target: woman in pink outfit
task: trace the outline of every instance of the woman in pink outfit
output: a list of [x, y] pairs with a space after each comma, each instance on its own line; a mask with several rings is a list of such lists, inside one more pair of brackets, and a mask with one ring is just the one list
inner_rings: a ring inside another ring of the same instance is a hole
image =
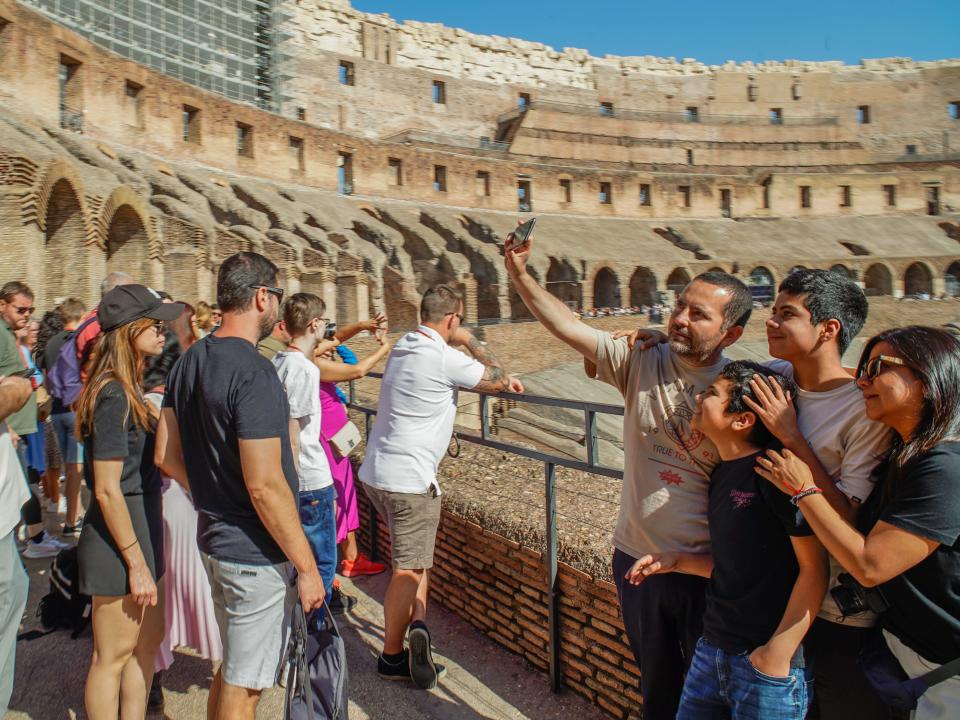
[[[165, 577], [165, 634], [155, 657], [155, 672], [148, 700], [148, 710], [159, 710], [163, 708], [162, 675], [174, 662], [174, 650], [179, 647], [190, 647], [204, 658], [215, 662], [222, 659], [222, 645], [216, 620], [209, 582], [197, 546], [197, 514], [188, 491], [165, 475], [162, 479], [164, 548], [167, 571]], [[191, 323], [192, 307], [186, 304], [184, 312], [179, 318], [168, 322], [168, 343], [158, 360], [146, 373], [147, 398], [158, 411], [162, 403], [165, 378], [177, 357], [188, 349], [196, 340]]]
[[346, 577], [377, 574], [386, 569], [383, 564], [374, 562], [359, 551], [354, 533], [359, 526], [359, 518], [352, 466], [349, 457], [340, 457], [332, 448], [329, 441], [348, 421], [346, 409], [337, 393], [336, 383], [359, 379], [369, 373], [389, 352], [391, 347], [382, 330], [377, 330], [376, 336], [381, 345], [375, 352], [351, 365], [334, 360], [334, 351], [328, 344], [314, 360], [321, 372], [320, 394], [321, 404], [321, 441], [327, 456], [337, 493], [336, 514], [337, 540], [342, 558], [340, 574]]

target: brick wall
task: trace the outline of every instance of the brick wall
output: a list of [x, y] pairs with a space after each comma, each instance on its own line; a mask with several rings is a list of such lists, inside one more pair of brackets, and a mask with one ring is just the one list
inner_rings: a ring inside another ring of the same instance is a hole
[[[462, 617], [494, 642], [521, 656], [539, 670], [548, 670], [548, 601], [544, 554], [486, 529], [445, 509], [442, 514], [430, 587], [430, 599]], [[564, 563], [559, 564], [561, 643], [561, 664], [565, 686], [596, 704], [615, 719], [640, 718], [639, 674], [622, 628], [615, 588], [610, 582], [599, 580]], [[357, 483], [361, 524], [359, 532], [360, 542], [368, 548], [370, 507], [361, 484]], [[378, 518], [378, 557], [390, 558], [389, 533], [382, 519]], [[546, 672], [542, 682], [550, 682]]]

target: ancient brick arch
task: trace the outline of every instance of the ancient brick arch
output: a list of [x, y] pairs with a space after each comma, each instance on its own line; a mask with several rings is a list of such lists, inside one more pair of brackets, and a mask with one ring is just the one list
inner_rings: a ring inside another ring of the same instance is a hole
[[679, 294], [690, 281], [692, 276], [689, 270], [684, 267], [675, 267], [667, 277], [666, 284], [667, 289]]
[[579, 275], [572, 264], [567, 259], [551, 257], [546, 278], [546, 287], [549, 292], [562, 301], [575, 304], [579, 308], [582, 304], [582, 287], [580, 283]]
[[621, 294], [621, 287], [619, 279], [615, 271], [606, 265], [598, 269], [594, 275], [593, 282], [593, 306], [598, 308], [607, 307], [618, 307], [622, 305]]
[[657, 282], [655, 274], [650, 268], [644, 267], [638, 267], [631, 276], [630, 281], [630, 306], [639, 306], [644, 305], [649, 307], [657, 301]]
[[774, 298], [776, 285], [774, 274], [768, 267], [760, 265], [751, 270], [747, 277], [747, 283], [751, 290], [752, 295], [755, 300], [767, 302]]
[[944, 290], [947, 296], [952, 297], [956, 297], [960, 296], [960, 261], [953, 261], [946, 269], [944, 275]]
[[107, 252], [106, 272], [118, 271], [128, 273], [138, 282], [148, 285], [152, 284], [149, 268], [149, 246], [147, 226], [142, 217], [131, 205], [123, 204], [113, 213], [107, 227], [105, 241]]
[[831, 271], [837, 273], [851, 280], [856, 280], [856, 271], [841, 263], [832, 265], [829, 269]]
[[867, 267], [863, 274], [864, 291], [867, 296], [888, 295], [893, 294], [893, 273], [886, 263], [878, 262]]
[[44, 275], [46, 279], [42, 300], [43, 306], [50, 307], [68, 297], [78, 297], [89, 304], [95, 300], [95, 293], [90, 285], [91, 273], [90, 253], [92, 248], [87, 243], [86, 224], [81, 198], [76, 189], [67, 178], [60, 178], [45, 192], [43, 206], [42, 227], [44, 235], [45, 257]]
[[101, 239], [102, 246], [109, 251], [108, 240], [110, 228], [117, 214], [126, 207], [137, 216], [143, 228], [146, 244], [144, 250], [144, 257], [154, 260], [163, 260], [163, 244], [157, 231], [155, 225], [149, 205], [135, 192], [129, 186], [123, 185], [118, 187], [107, 197], [102, 206], [96, 223]]
[[917, 261], [908, 266], [905, 271], [903, 277], [904, 289], [904, 295], [913, 295], [920, 294], [933, 295], [933, 283], [934, 273], [929, 264], [921, 261]]
[[22, 203], [22, 217], [25, 224], [33, 222], [45, 233], [48, 216], [48, 206], [55, 187], [62, 181], [66, 181], [76, 198], [80, 211], [80, 218], [83, 224], [83, 245], [92, 244], [98, 240], [82, 180], [76, 167], [65, 157], [59, 156], [50, 161], [37, 176], [32, 191], [26, 194]]

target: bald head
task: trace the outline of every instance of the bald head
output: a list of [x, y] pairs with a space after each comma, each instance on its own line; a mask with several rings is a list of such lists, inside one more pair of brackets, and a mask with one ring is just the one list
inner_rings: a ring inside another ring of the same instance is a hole
[[125, 272], [112, 272], [105, 276], [100, 285], [101, 292], [101, 296], [119, 286], [131, 284], [135, 283], [134, 278]]

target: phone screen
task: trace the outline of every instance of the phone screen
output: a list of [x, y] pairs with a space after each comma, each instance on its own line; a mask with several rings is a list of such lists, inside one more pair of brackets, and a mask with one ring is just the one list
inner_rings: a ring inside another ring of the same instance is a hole
[[532, 217], [531, 219], [520, 225], [513, 232], [515, 240], [513, 247], [516, 248], [524, 246], [528, 243], [537, 219]]

